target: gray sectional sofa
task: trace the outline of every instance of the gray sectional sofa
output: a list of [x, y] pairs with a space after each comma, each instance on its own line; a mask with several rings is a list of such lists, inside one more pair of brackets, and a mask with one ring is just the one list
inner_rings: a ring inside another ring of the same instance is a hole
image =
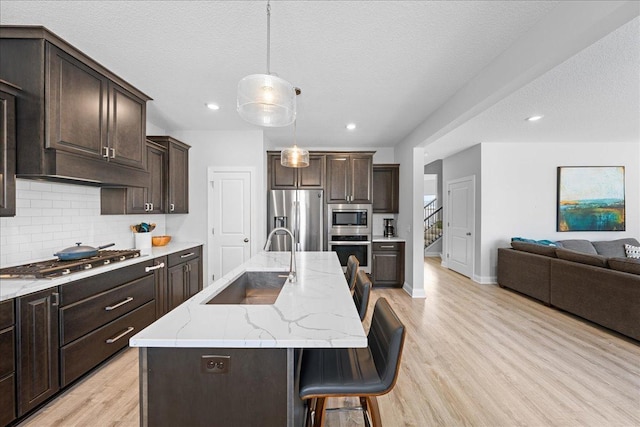
[[624, 249], [624, 243], [640, 246], [635, 238], [607, 241], [567, 240], [559, 241], [556, 247], [524, 242], [512, 242], [512, 248], [498, 248], [498, 284], [502, 287], [514, 290], [536, 299], [546, 304], [566, 311], [632, 338], [640, 341], [640, 260], [627, 258]]

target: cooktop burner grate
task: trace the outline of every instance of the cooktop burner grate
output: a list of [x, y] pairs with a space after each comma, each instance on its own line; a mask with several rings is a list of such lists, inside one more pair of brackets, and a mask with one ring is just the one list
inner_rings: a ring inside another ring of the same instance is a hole
[[100, 250], [96, 256], [70, 261], [62, 261], [54, 259], [36, 262], [18, 266], [8, 267], [0, 269], [0, 278], [13, 278], [17, 279], [28, 278], [52, 278], [70, 274], [74, 272], [84, 271], [89, 269], [140, 256], [140, 250]]

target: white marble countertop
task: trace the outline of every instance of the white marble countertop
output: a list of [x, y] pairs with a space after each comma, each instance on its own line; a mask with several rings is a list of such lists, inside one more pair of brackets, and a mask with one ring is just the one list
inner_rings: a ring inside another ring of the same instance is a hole
[[167, 255], [197, 246], [202, 245], [202, 243], [196, 242], [171, 242], [165, 246], [152, 247], [150, 251], [146, 250], [140, 252], [146, 255], [91, 269], [55, 278], [43, 279], [0, 279], [0, 301], [22, 296], [35, 292], [47, 289], [81, 279], [111, 271], [151, 259]]
[[385, 237], [382, 235], [373, 235], [372, 238], [372, 242], [406, 242], [406, 239], [399, 237], [395, 236], [391, 237]]
[[234, 279], [246, 271], [289, 271], [290, 252], [261, 252], [245, 263], [230, 272], [131, 338], [130, 347], [256, 348], [367, 347], [367, 339], [337, 257], [336, 252], [296, 252], [298, 278], [296, 283], [286, 282], [273, 305], [207, 305], [206, 302], [226, 288]]

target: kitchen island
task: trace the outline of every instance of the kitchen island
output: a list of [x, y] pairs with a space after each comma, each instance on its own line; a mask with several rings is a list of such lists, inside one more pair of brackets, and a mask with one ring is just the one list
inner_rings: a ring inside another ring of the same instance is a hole
[[297, 382], [300, 355], [304, 348], [323, 347], [366, 347], [367, 339], [335, 252], [297, 252], [297, 283], [285, 282], [274, 303], [207, 304], [223, 296], [237, 278], [248, 272], [282, 272], [284, 277], [288, 273], [290, 256], [289, 252], [261, 252], [131, 338], [129, 345], [140, 348], [140, 404], [142, 425], [302, 425], [303, 411], [302, 403], [298, 397]]

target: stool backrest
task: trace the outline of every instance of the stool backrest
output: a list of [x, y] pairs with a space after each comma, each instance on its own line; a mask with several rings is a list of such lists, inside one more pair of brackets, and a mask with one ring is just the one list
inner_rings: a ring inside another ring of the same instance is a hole
[[377, 370], [382, 382], [386, 388], [386, 392], [390, 391], [393, 387], [397, 379], [405, 336], [405, 328], [385, 298], [379, 298], [376, 302], [368, 335], [368, 344]]
[[371, 287], [371, 283], [367, 275], [363, 270], [359, 270], [356, 276], [355, 285], [353, 295], [353, 299], [361, 320], [365, 318], [367, 311]]
[[354, 291], [353, 290], [355, 285], [356, 277], [359, 267], [359, 261], [355, 255], [349, 255], [347, 262], [346, 277], [350, 290]]

